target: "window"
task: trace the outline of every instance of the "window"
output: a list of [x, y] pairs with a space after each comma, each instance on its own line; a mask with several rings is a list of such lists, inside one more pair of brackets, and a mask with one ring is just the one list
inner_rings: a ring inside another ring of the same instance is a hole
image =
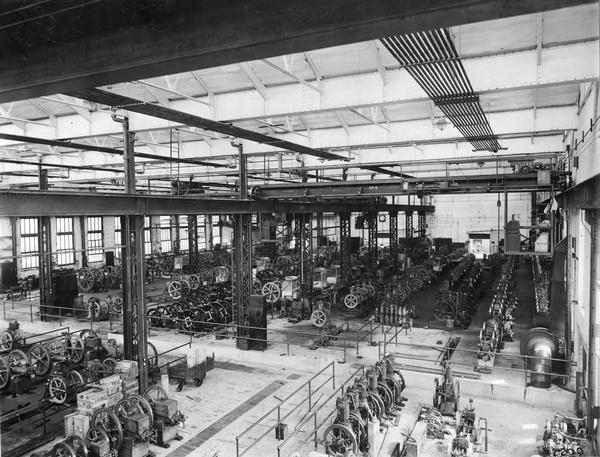
[[189, 236], [188, 227], [187, 216], [179, 216], [179, 239], [180, 247], [179, 245], [180, 252], [189, 251]]
[[69, 217], [57, 217], [57, 231], [56, 235], [57, 249], [57, 265], [61, 266], [66, 265], [72, 265], [75, 261], [74, 250], [74, 241], [73, 218]]
[[206, 228], [205, 224], [208, 216], [197, 216], [198, 225], [197, 226], [197, 241], [199, 250], [207, 249], [206, 236]]
[[102, 217], [87, 217], [87, 244], [88, 262], [101, 262], [104, 260], [103, 251], [103, 222]]
[[39, 253], [38, 234], [38, 218], [24, 218], [20, 220], [20, 251], [23, 256], [21, 259], [21, 264], [23, 269], [33, 268], [37, 268], [39, 264], [39, 258], [37, 254]]
[[171, 220], [170, 216], [160, 216], [160, 247], [162, 253], [168, 253], [172, 252], [171, 231]]
[[144, 254], [149, 257], [152, 253], [152, 243], [151, 224], [151, 220], [149, 216], [145, 216], [144, 221]]
[[115, 246], [115, 258], [120, 259], [122, 247], [121, 248], [122, 242], [122, 241], [121, 218], [122, 217], [115, 217], [114, 220], [114, 224], [115, 230], [114, 234]]
[[222, 219], [218, 218], [216, 223], [214, 223], [214, 219], [213, 218], [212, 230], [213, 242], [213, 246], [218, 245], [216, 244], [221, 244], [221, 228], [219, 224], [220, 220]]

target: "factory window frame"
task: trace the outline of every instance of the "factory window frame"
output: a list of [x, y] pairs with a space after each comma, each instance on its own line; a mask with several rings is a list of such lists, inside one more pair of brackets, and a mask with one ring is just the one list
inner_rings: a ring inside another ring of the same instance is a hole
[[171, 238], [171, 216], [160, 216], [160, 248], [162, 253], [169, 253], [173, 252], [173, 246]]
[[75, 260], [74, 249], [74, 226], [72, 217], [57, 217], [56, 221], [57, 225], [56, 240], [57, 244], [56, 248], [57, 252], [57, 265], [62, 266], [74, 264]]
[[115, 229], [114, 233], [115, 247], [115, 258], [120, 260], [122, 251], [122, 238], [121, 217], [119, 216], [114, 217], [114, 225]]
[[151, 219], [149, 216], [145, 216], [144, 221], [144, 256], [152, 256], [152, 234], [151, 229], [152, 227], [151, 223]]
[[198, 249], [201, 250], [208, 249], [206, 237], [206, 230], [205, 226], [207, 218], [207, 216], [203, 215], [198, 215], [197, 218], [197, 235]]
[[221, 219], [217, 218], [215, 223], [215, 219], [213, 218], [212, 230], [212, 234], [213, 246], [216, 246], [217, 244], [221, 244], [221, 227], [219, 223]]
[[188, 227], [187, 216], [179, 216], [179, 244], [180, 244], [179, 248], [180, 252], [185, 252], [189, 251], [189, 236]]
[[39, 246], [38, 233], [39, 227], [37, 218], [22, 218], [20, 221], [20, 252], [23, 257], [21, 257], [21, 265], [23, 269], [37, 268], [39, 265]]
[[88, 259], [89, 262], [102, 262], [104, 258], [103, 226], [103, 218], [98, 216], [87, 217], [87, 232], [86, 236]]

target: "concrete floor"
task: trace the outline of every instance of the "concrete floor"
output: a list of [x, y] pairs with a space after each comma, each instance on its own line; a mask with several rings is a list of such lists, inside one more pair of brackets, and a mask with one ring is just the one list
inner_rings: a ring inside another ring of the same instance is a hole
[[[214, 353], [216, 358], [215, 369], [209, 373], [201, 387], [185, 386], [182, 392], [175, 392], [175, 385], [170, 386], [169, 395], [175, 397], [187, 419], [183, 431], [184, 441], [176, 442], [168, 449], [151, 446], [158, 457], [208, 456], [236, 456], [236, 437], [325, 366], [324, 372], [312, 381], [312, 387], [323, 384], [322, 388], [311, 396], [312, 412], [322, 407], [317, 414], [317, 424], [325, 421], [334, 408], [336, 395], [332, 395], [360, 366], [374, 363], [382, 351], [390, 352], [401, 367], [407, 382], [406, 396], [410, 398], [401, 416], [401, 425], [387, 434], [378, 455], [384, 456], [402, 432], [409, 435], [420, 406], [431, 403], [434, 379], [441, 372], [437, 359], [450, 337], [460, 337], [459, 348], [476, 350], [476, 341], [491, 298], [489, 291], [484, 294], [470, 328], [466, 330], [427, 328], [428, 316], [437, 292], [437, 284], [412, 298], [420, 316], [411, 332], [396, 333], [396, 329], [353, 317], [353, 313], [338, 310], [332, 314], [332, 324], [347, 323], [349, 330], [330, 346], [313, 350], [308, 347], [311, 337], [297, 332], [319, 333], [306, 321], [293, 325], [282, 319], [269, 319], [268, 349], [264, 352], [236, 350], [233, 339], [217, 340], [212, 335], [190, 339], [207, 354]], [[517, 341], [509, 343], [501, 355], [496, 358], [497, 365], [491, 374], [473, 372], [474, 353], [454, 352], [455, 375], [460, 378], [462, 399], [473, 398], [477, 413], [489, 421], [489, 456], [529, 457], [537, 455], [536, 436], [541, 434], [545, 420], [553, 416], [553, 410], [573, 416], [574, 395], [557, 387], [539, 389], [526, 386], [523, 373], [505, 369], [522, 363], [520, 357], [508, 360], [506, 354], [518, 353], [518, 338], [527, 328], [532, 302], [528, 264], [515, 272], [521, 304], [517, 317]], [[306, 457], [314, 448], [313, 434], [314, 422], [306, 401], [309, 389], [305, 386], [280, 407], [280, 415], [288, 425], [288, 434], [295, 430], [295, 434], [280, 452], [282, 456], [292, 456], [295, 451]], [[241, 452], [258, 437], [267, 434], [244, 455], [252, 457], [277, 455], [278, 442], [270, 428], [277, 423], [277, 411], [273, 411], [239, 441]], [[20, 320], [23, 333], [34, 333], [70, 324], [72, 329], [89, 328], [90, 324], [67, 318], [58, 322], [30, 322], [22, 314]], [[152, 330], [149, 337], [161, 353], [190, 340], [189, 335]], [[431, 439], [424, 444], [423, 456], [442, 455], [440, 446]], [[93, 324], [102, 336], [112, 335], [109, 321]], [[8, 321], [17, 317], [8, 301], [6, 319], [0, 322], [0, 328], [5, 328]], [[185, 347], [160, 358], [161, 363], [187, 353]], [[16, 304], [15, 310], [29, 311], [29, 300]], [[335, 390], [330, 376], [335, 369]], [[121, 325], [113, 322], [112, 329], [117, 331]], [[309, 421], [298, 426], [305, 417]], [[7, 404], [0, 398], [0, 407]], [[7, 443], [3, 435], [2, 448]], [[320, 437], [324, 427], [316, 433]]]

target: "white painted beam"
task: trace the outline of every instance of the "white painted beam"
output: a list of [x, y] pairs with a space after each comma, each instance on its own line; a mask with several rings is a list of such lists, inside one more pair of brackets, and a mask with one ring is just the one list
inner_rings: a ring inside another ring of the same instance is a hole
[[289, 71], [285, 69], [280, 67], [267, 59], [263, 59], [260, 61], [272, 68], [277, 70], [282, 73], [298, 82], [299, 83], [304, 85], [312, 89], [320, 94], [321, 90], [317, 87]]
[[267, 99], [266, 92], [266, 86], [262, 83], [248, 63], [241, 63], [240, 65], [243, 71], [247, 76], [252, 83], [254, 87], [260, 94], [264, 101]]

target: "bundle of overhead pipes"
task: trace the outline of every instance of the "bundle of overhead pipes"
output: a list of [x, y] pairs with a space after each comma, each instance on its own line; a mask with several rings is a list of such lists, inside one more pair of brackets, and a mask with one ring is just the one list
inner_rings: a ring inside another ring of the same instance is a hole
[[390, 37], [381, 39], [382, 43], [423, 89], [436, 105], [477, 151], [488, 151], [496, 152], [501, 148], [497, 137], [493, 132], [479, 101], [479, 95], [474, 91], [454, 44], [449, 29], [437, 29], [435, 30]]

